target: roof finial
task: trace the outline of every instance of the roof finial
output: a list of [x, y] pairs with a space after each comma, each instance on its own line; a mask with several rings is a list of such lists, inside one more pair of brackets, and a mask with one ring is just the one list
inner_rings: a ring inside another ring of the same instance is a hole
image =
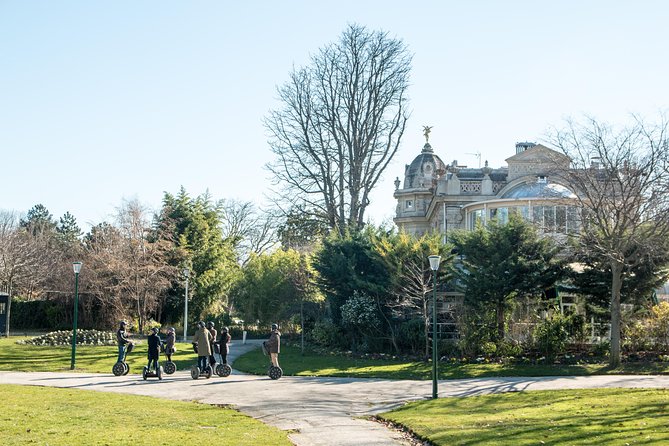
[[427, 144], [429, 141], [429, 135], [433, 126], [423, 126], [424, 133], [423, 131]]

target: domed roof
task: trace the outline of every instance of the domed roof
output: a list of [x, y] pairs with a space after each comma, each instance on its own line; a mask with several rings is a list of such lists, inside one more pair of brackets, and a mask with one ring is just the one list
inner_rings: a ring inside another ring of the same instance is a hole
[[446, 171], [446, 164], [434, 153], [430, 144], [426, 143], [423, 148], [420, 155], [415, 158], [410, 165], [406, 166], [404, 185], [405, 188], [428, 187], [432, 187], [432, 180], [436, 179], [443, 175]]
[[524, 183], [506, 192], [501, 198], [566, 198], [573, 199], [577, 197], [571, 190], [566, 187], [556, 183], [540, 182], [535, 182], [533, 183]]

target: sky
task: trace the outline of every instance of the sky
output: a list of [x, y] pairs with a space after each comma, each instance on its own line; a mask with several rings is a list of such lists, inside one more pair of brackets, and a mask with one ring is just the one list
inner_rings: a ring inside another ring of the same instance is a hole
[[669, 3], [663, 0], [451, 1], [339, 0], [335, 2], [297, 1], [103, 1], [0, 0], [0, 210], [25, 213], [37, 203], [46, 206], [56, 219], [70, 211], [84, 230], [103, 221], [111, 221], [122, 201], [136, 199], [153, 211], [159, 209], [165, 192], [177, 193], [182, 186], [192, 197], [208, 192], [215, 199], [251, 201], [263, 207], [271, 188], [271, 178], [264, 165], [273, 160], [262, 118], [278, 106], [276, 88], [287, 81], [291, 69], [309, 64], [309, 57], [325, 45], [337, 40], [348, 24], [362, 25], [403, 40], [414, 57], [409, 92], [411, 116], [400, 148], [372, 197], [367, 216], [375, 224], [391, 222], [395, 208], [393, 179], [403, 180], [404, 167], [418, 155], [424, 143], [423, 125], [433, 126], [429, 143], [446, 164], [456, 160], [473, 168], [488, 159], [491, 167], [503, 167], [519, 141], [543, 142], [550, 128], [564, 126], [566, 118], [582, 119], [585, 115], [617, 125], [629, 122], [632, 112], [653, 121], [669, 109], [669, 58], [667, 54]]

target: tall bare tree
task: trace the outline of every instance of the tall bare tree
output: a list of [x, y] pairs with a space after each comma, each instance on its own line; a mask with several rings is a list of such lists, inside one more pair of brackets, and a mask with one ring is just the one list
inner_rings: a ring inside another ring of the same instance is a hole
[[278, 89], [281, 108], [271, 111], [264, 122], [270, 134], [270, 146], [277, 160], [267, 166], [279, 186], [281, 197], [293, 205], [313, 210], [314, 215], [342, 233], [347, 226], [358, 227], [362, 226], [370, 194], [397, 150], [408, 118], [406, 92], [408, 87], [412, 56], [402, 41], [388, 36], [386, 32], [367, 30], [364, 26], [350, 25], [343, 33], [338, 42], [327, 45], [312, 57], [310, 66], [292, 70], [289, 81]]
[[277, 223], [278, 215], [257, 208], [253, 203], [234, 200], [223, 200], [221, 205], [222, 211], [222, 230], [224, 238], [232, 241], [238, 257], [242, 264], [246, 264], [251, 254], [263, 254], [277, 244]]
[[7, 310], [7, 322], [4, 333], [9, 336], [10, 328], [11, 304], [13, 296], [17, 291], [27, 296], [41, 292], [40, 284], [48, 277], [53, 258], [49, 243], [50, 233], [41, 231], [32, 231], [30, 227], [21, 226], [18, 217], [14, 212], [1, 211], [0, 216], [0, 286], [6, 289], [9, 295]]
[[616, 367], [621, 361], [621, 290], [623, 273], [638, 264], [658, 255], [657, 249], [662, 249], [669, 234], [669, 145], [667, 129], [668, 122], [664, 117], [657, 123], [647, 124], [635, 116], [633, 122], [625, 128], [617, 129], [591, 118], [583, 123], [568, 122], [566, 128], [552, 131], [551, 142], [571, 158], [571, 168], [559, 171], [560, 175], [567, 180], [575, 191], [583, 211], [581, 239], [581, 246], [602, 256], [608, 260], [611, 270], [611, 345], [610, 364]]

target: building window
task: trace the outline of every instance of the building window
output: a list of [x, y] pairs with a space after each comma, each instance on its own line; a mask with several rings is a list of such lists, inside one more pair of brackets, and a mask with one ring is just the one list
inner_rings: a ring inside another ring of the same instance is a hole
[[411, 200], [406, 200], [405, 204], [405, 208], [408, 209], [414, 208], [413, 207], [413, 201]]

